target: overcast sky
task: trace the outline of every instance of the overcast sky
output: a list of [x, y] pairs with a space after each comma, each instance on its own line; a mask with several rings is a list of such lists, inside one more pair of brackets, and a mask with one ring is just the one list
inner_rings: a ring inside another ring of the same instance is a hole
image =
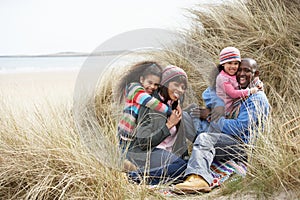
[[184, 27], [188, 27], [191, 22], [183, 16], [189, 14], [183, 9], [192, 7], [198, 2], [211, 2], [214, 0], [128, 0], [29, 0], [0, 0], [0, 22], [1, 26], [0, 37], [0, 55], [31, 54], [43, 54], [69, 51], [84, 52], [91, 52], [104, 41], [114, 36], [127, 31], [142, 28], [162, 28], [172, 30]]

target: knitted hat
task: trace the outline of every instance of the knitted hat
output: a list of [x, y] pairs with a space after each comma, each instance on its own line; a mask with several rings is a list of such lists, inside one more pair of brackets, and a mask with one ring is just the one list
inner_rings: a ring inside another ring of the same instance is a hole
[[220, 65], [221, 65], [228, 62], [233, 61], [237, 61], [241, 62], [241, 59], [240, 52], [237, 48], [233, 47], [227, 47], [223, 49], [220, 54]]
[[179, 76], [184, 76], [187, 80], [187, 75], [185, 71], [182, 69], [176, 66], [172, 65], [167, 65], [169, 66], [165, 67], [162, 73], [161, 85], [163, 85], [172, 79]]

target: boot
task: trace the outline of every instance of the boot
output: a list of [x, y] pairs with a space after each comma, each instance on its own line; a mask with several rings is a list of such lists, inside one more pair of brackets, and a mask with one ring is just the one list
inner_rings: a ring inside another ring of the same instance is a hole
[[187, 177], [187, 179], [182, 183], [176, 184], [173, 188], [173, 192], [177, 193], [178, 194], [194, 194], [198, 192], [210, 192], [211, 190], [211, 189], [208, 183], [200, 176], [195, 174], [192, 174]]
[[123, 171], [127, 172], [132, 171], [137, 171], [137, 169], [136, 165], [135, 165], [131, 162], [129, 160], [125, 159], [123, 165]]

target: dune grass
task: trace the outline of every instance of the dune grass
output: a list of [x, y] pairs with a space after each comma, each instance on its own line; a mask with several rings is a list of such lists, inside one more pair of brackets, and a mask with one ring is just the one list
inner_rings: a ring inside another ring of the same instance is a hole
[[[207, 79], [210, 61], [217, 63], [220, 50], [227, 46], [234, 46], [241, 50], [242, 57], [249, 57], [257, 60], [261, 72], [260, 76], [264, 83], [266, 93], [272, 108], [270, 119], [267, 130], [260, 134], [256, 147], [252, 150], [247, 178], [224, 186], [224, 193], [239, 191], [253, 191], [261, 195], [269, 195], [278, 191], [298, 191], [300, 184], [300, 142], [299, 138], [300, 126], [300, 97], [299, 89], [300, 83], [300, 26], [298, 20], [300, 16], [300, 9], [297, 1], [251, 0], [253, 1], [234, 1], [219, 5], [205, 7], [201, 5], [189, 10], [193, 15], [192, 20], [194, 28], [182, 32], [183, 43], [171, 48], [175, 53], [166, 52], [158, 57], [170, 62], [181, 65], [183, 61], [175, 54], [180, 54], [191, 62], [196, 63], [196, 71], [201, 72], [202, 78]], [[190, 83], [194, 91], [201, 93], [201, 89], [197, 83], [197, 79], [191, 78]]]
[[[101, 154], [110, 153], [108, 149], [95, 154], [88, 149], [86, 143], [82, 142], [73, 118], [71, 97], [65, 98], [58, 96], [54, 99], [44, 97], [38, 98], [33, 102], [28, 101], [24, 102], [24, 100], [6, 96], [2, 98], [1, 105], [0, 148], [0, 198], [3, 199], [135, 199], [142, 195], [150, 197], [157, 195], [144, 187], [138, 187], [133, 184], [129, 184], [126, 177], [117, 164], [113, 169], [110, 164], [106, 163], [99, 159]], [[86, 129], [86, 134], [92, 134], [90, 132], [96, 129]], [[113, 157], [116, 155], [108, 155], [107, 156]]]
[[71, 114], [71, 102], [53, 106], [52, 101], [48, 102], [41, 99], [38, 103], [36, 102], [28, 109], [26, 109], [31, 102], [25, 102], [27, 107], [21, 106], [22, 103], [15, 105], [7, 104], [7, 102], [2, 102], [1, 111], [1, 122], [0, 169], [1, 173], [0, 178], [0, 199], [38, 199], [83, 198], [92, 199], [96, 198], [111, 199], [114, 197], [117, 199], [125, 193], [110, 193], [115, 188], [121, 189], [120, 184], [123, 182], [118, 174], [103, 166], [93, 156], [88, 154], [79, 139]]
[[[243, 57], [251, 57], [256, 59], [260, 65], [261, 75], [272, 109], [270, 120], [266, 130], [260, 136], [255, 147], [251, 152], [248, 175], [245, 179], [238, 179], [225, 185], [220, 189], [223, 195], [252, 192], [260, 197], [271, 196], [274, 192], [281, 191], [287, 192], [294, 191], [299, 198], [298, 189], [300, 185], [300, 135], [300, 97], [299, 88], [300, 84], [299, 47], [300, 38], [299, 15], [299, 6], [297, 1], [290, 1], [255, 0], [246, 2], [240, 1], [231, 4], [211, 6], [205, 9], [200, 5], [189, 11], [195, 16], [191, 20], [195, 26], [191, 29], [183, 31], [182, 36], [184, 43], [174, 45], [167, 51], [157, 54], [153, 57], [163, 63], [170, 63], [180, 66], [186, 70], [189, 76], [190, 91], [186, 102], [201, 101], [201, 93], [208, 84], [209, 72], [213, 63], [217, 63], [219, 50], [227, 46], [234, 46], [240, 49]], [[115, 79], [112, 73], [121, 76], [121, 72], [111, 71], [103, 80], [105, 84], [101, 83], [95, 96], [96, 114], [97, 118], [89, 117], [89, 111], [83, 117], [83, 121], [88, 123], [85, 130], [85, 136], [90, 136], [88, 143], [82, 141], [82, 135], [79, 131], [72, 110], [72, 98], [59, 99], [40, 98], [36, 101], [18, 99], [18, 97], [1, 96], [0, 153], [0, 199], [164, 199], [164, 197], [143, 186], [129, 184], [121, 171], [122, 165], [114, 159], [107, 161], [109, 157], [116, 158], [117, 141], [115, 137], [117, 120], [123, 105], [116, 105], [113, 98], [113, 90]], [[104, 141], [110, 141], [109, 146], [101, 146]], [[11, 101], [14, 97], [20, 101]]]

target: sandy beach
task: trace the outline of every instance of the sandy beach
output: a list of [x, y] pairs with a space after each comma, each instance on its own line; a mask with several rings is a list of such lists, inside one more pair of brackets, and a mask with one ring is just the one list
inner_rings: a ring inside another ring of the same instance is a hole
[[13, 97], [20, 100], [26, 98], [34, 99], [48, 97], [60, 97], [60, 98], [72, 95], [79, 70], [61, 70], [59, 71], [54, 71], [19, 73], [14, 73], [0, 74], [0, 85], [1, 95], [7, 97]]

